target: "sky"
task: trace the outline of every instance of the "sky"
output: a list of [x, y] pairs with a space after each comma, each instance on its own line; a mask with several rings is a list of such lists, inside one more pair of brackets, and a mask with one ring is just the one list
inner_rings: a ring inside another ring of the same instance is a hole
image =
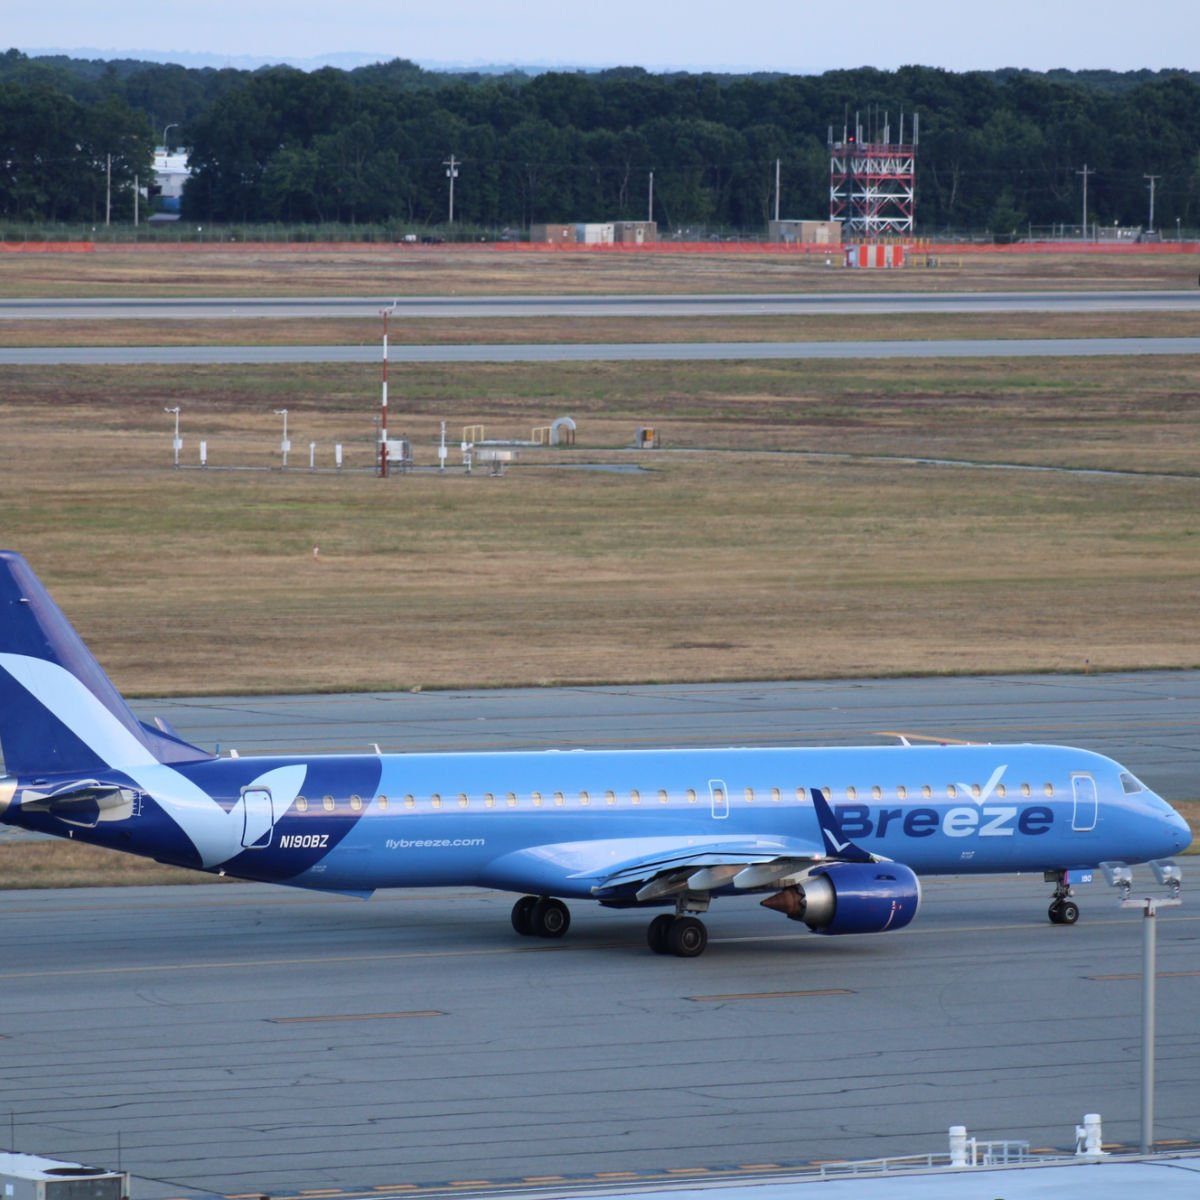
[[208, 53], [224, 58], [299, 62], [332, 53], [359, 53], [372, 62], [404, 57], [427, 67], [499, 65], [571, 67], [641, 66], [649, 70], [777, 71], [799, 75], [863, 66], [891, 69], [910, 63], [961, 71], [1012, 66], [1032, 69], [1200, 69], [1200, 2], [1196, 0], [1087, 0], [856, 0], [851, 4], [817, 4], [809, 0], [751, 0], [744, 8], [727, 0], [516, 0], [358, 0], [342, 5], [310, 0], [123, 0], [115, 5], [86, 0], [58, 0], [53, 4], [11, 4], [0, 29], [1, 49], [66, 52], [88, 57], [152, 57], [173, 62], [172, 52]]

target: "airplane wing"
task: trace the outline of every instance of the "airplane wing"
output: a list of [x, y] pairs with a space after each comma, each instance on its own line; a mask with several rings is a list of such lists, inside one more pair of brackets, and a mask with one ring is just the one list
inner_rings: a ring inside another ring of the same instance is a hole
[[730, 886], [738, 890], [774, 889], [787, 887], [804, 879], [818, 865], [833, 862], [872, 863], [884, 860], [864, 850], [842, 833], [840, 824], [823, 794], [814, 787], [811, 796], [823, 843], [820, 847], [807, 840], [788, 837], [754, 837], [716, 840], [701, 844], [690, 843], [677, 849], [661, 848], [655, 853], [612, 865], [591, 891], [597, 899], [610, 902], [633, 901], [643, 903], [687, 892], [708, 892]]

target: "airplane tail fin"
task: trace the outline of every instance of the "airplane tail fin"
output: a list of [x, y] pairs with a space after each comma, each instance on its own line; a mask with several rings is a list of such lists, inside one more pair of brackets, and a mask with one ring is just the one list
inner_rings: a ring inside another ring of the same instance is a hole
[[12, 551], [0, 551], [0, 751], [7, 774], [28, 776], [68, 771], [93, 772], [109, 767], [151, 762], [180, 763], [209, 759], [214, 756], [172, 734], [140, 722], [22, 556]]

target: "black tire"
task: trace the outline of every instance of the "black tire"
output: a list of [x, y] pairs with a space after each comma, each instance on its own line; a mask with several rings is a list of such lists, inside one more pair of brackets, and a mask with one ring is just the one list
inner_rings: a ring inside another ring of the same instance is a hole
[[647, 929], [647, 942], [649, 947], [654, 953], [662, 955], [669, 953], [668, 941], [670, 928], [676, 919], [673, 914], [663, 913], [655, 917], [650, 923]]
[[1078, 921], [1080, 913], [1077, 904], [1071, 900], [1064, 900], [1060, 907], [1060, 918], [1059, 923], [1066, 925], [1073, 925]]
[[1063, 901], [1059, 900], [1055, 900], [1050, 905], [1048, 911], [1048, 916], [1051, 924], [1063, 924], [1062, 913]]
[[707, 931], [702, 921], [694, 917], [680, 916], [671, 923], [668, 933], [668, 949], [675, 956], [687, 958], [699, 957], [707, 946]]
[[532, 918], [532, 911], [537, 902], [537, 896], [522, 896], [513, 906], [511, 917], [512, 925], [515, 932], [523, 936], [529, 936], [533, 935]]
[[570, 916], [569, 909], [562, 901], [552, 897], [539, 897], [534, 904], [531, 913], [531, 929], [534, 935], [546, 938], [560, 938], [568, 931], [570, 924]]

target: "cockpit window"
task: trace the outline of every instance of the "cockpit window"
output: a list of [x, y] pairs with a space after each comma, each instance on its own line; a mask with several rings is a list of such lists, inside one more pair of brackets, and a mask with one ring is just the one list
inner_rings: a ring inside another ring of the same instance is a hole
[[1120, 773], [1120, 779], [1124, 794], [1135, 794], [1147, 790], [1145, 786], [1134, 776], [1128, 772], [1124, 771]]

